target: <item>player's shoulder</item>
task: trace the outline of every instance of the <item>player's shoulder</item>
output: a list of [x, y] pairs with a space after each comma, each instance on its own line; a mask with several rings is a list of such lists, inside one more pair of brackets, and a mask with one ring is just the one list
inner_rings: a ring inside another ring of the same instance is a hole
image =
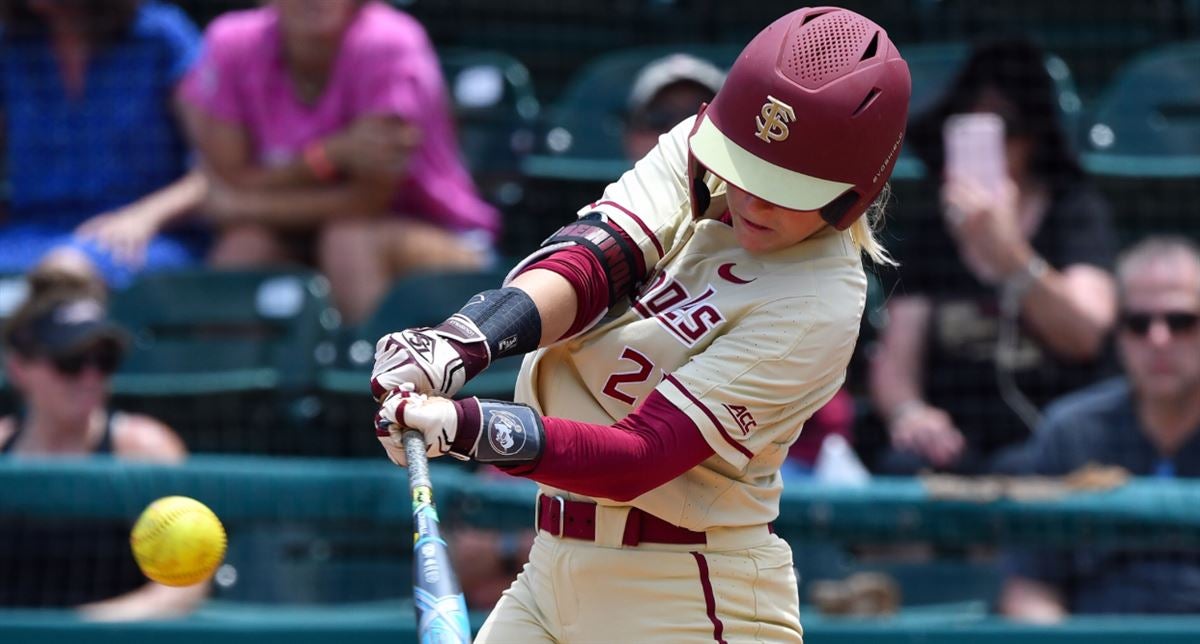
[[763, 286], [768, 293], [783, 294], [816, 298], [833, 302], [854, 302], [865, 294], [867, 282], [860, 254], [847, 232], [829, 229], [793, 247], [766, 256], [761, 259]]

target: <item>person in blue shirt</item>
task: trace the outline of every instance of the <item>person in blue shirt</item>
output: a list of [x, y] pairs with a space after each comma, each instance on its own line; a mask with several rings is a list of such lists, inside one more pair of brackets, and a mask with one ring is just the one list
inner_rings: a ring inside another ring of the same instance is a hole
[[199, 206], [206, 193], [202, 176], [189, 172], [189, 152], [173, 108], [174, 87], [198, 55], [200, 33], [178, 7], [136, 0], [14, 0], [0, 6], [4, 28], [0, 40], [0, 114], [8, 188], [6, 212], [0, 213], [0, 273], [24, 273], [46, 257], [62, 259], [65, 266], [86, 266], [103, 276], [110, 285], [122, 286], [140, 271], [181, 267], [199, 261], [198, 235], [179, 232], [163, 233], [163, 227]]
[[[1157, 236], [1138, 243], [1121, 257], [1116, 268], [1121, 302], [1117, 345], [1126, 375], [1066, 396], [1050, 407], [1031, 444], [1036, 472], [1047, 475], [1065, 474], [1091, 463], [1120, 466], [1136, 476], [1171, 478], [1200, 476], [1200, 248], [1183, 237]], [[1074, 546], [1061, 550], [1011, 553], [1005, 558], [1009, 574], [1000, 598], [1000, 611], [1018, 620], [1055, 623], [1070, 613], [1194, 613], [1200, 611], [1200, 559], [1195, 551], [1166, 545], [1156, 548], [1107, 548]]]

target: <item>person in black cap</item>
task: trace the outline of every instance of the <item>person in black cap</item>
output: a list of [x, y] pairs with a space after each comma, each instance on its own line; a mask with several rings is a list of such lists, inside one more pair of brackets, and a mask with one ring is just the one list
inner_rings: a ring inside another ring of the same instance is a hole
[[[21, 400], [20, 412], [0, 419], [0, 458], [109, 455], [122, 459], [177, 463], [187, 457], [183, 441], [168, 427], [151, 417], [114, 411], [108, 408], [109, 383], [127, 345], [126, 333], [107, 317], [104, 286], [77, 273], [42, 267], [28, 275], [29, 294], [3, 328], [4, 355], [7, 377]], [[128, 620], [179, 615], [190, 611], [207, 594], [207, 584], [174, 589], [144, 580], [128, 547], [128, 522], [97, 519], [40, 519], [6, 518], [0, 529], [0, 606], [45, 607], [76, 606], [86, 618], [101, 620]]]

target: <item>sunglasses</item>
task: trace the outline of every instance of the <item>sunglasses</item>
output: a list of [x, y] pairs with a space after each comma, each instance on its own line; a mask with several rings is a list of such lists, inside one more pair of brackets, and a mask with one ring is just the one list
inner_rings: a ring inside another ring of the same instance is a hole
[[1200, 314], [1181, 311], [1171, 311], [1158, 313], [1136, 312], [1127, 312], [1123, 314], [1121, 319], [1122, 327], [1127, 331], [1136, 335], [1143, 336], [1147, 335], [1155, 320], [1160, 319], [1164, 321], [1172, 335], [1192, 332], [1200, 322]]
[[94, 367], [103, 375], [110, 375], [116, 371], [120, 361], [120, 356], [118, 352], [110, 348], [98, 348], [70, 355], [52, 358], [51, 362], [59, 373], [69, 376], [77, 376], [90, 366]]

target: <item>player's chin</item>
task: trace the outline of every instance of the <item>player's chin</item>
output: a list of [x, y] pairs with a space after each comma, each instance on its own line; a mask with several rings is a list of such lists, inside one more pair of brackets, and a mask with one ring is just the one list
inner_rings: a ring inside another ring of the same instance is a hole
[[778, 243], [773, 232], [768, 230], [764, 231], [760, 231], [744, 227], [735, 227], [735, 236], [740, 247], [747, 252], [753, 254], [758, 254], [770, 252], [776, 249]]

